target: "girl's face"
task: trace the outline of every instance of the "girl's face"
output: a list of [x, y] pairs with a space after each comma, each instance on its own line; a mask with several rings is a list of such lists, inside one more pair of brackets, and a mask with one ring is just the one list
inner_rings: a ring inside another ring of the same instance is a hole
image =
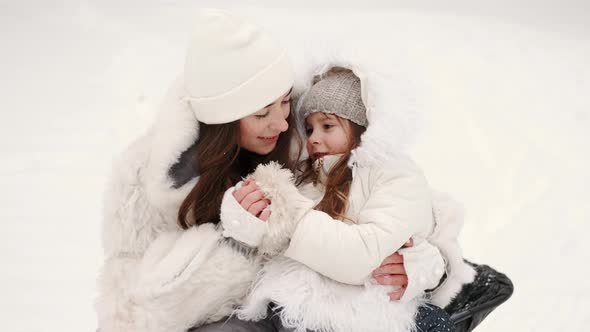
[[280, 134], [288, 129], [288, 124], [287, 120], [290, 110], [290, 104], [291, 90], [261, 110], [255, 113], [240, 119], [240, 147], [254, 153], [261, 155], [266, 155], [272, 152], [276, 146]]
[[308, 154], [313, 161], [326, 155], [342, 154], [348, 152], [350, 144], [349, 133], [350, 129], [349, 121], [344, 119], [339, 119], [336, 115], [320, 112], [316, 112], [310, 114], [306, 119], [307, 147]]

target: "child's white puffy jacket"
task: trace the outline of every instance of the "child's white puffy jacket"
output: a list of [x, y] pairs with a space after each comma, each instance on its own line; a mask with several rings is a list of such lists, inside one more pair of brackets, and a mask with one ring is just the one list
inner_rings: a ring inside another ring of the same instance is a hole
[[[412, 299], [420, 295], [423, 290], [433, 288], [437, 285], [444, 272], [444, 262], [437, 248], [425, 240], [432, 233], [434, 225], [430, 190], [422, 173], [410, 159], [401, 157], [388, 167], [352, 167], [353, 179], [350, 190], [346, 215], [355, 222], [354, 227], [349, 219], [343, 223], [320, 211], [309, 212], [299, 222], [285, 256], [304, 263], [311, 268], [333, 279], [347, 284], [360, 285], [365, 283], [373, 270], [379, 266], [385, 258], [400, 248], [411, 238], [415, 245], [400, 252], [404, 255], [409, 282], [404, 298]], [[301, 188], [302, 194], [318, 203], [323, 196], [323, 187], [321, 183], [315, 186], [311, 182]], [[339, 158], [339, 156], [324, 156], [322, 175], [326, 174]]]
[[[281, 229], [292, 239], [283, 256], [266, 263], [239, 316], [245, 319], [258, 319], [265, 315], [268, 303], [273, 302], [282, 308], [281, 315], [284, 324], [302, 329], [341, 331], [410, 331], [420, 297], [425, 289], [435, 288], [444, 272], [444, 261], [437, 248], [425, 240], [433, 231], [433, 219], [430, 191], [420, 170], [408, 158], [400, 158], [388, 168], [353, 167], [353, 180], [349, 194], [347, 214], [355, 223], [338, 221], [323, 212], [310, 209], [306, 197], [316, 205], [324, 194], [322, 185], [306, 184], [299, 194], [288, 181], [278, 181], [281, 170], [272, 166], [259, 166], [253, 177], [271, 197], [271, 216], [268, 222], [268, 229], [278, 230], [277, 224], [290, 225]], [[394, 288], [376, 285], [370, 273], [388, 256], [400, 248], [412, 237], [415, 246], [402, 250], [409, 282], [401, 302], [391, 302], [386, 294]], [[323, 165], [325, 169], [321, 174], [326, 174], [340, 156], [325, 156]], [[297, 208], [305, 210], [306, 214], [292, 212]], [[225, 197], [229, 200], [233, 197], [230, 189]], [[262, 245], [259, 249], [277, 253]], [[303, 216], [298, 220], [292, 219], [292, 215]]]

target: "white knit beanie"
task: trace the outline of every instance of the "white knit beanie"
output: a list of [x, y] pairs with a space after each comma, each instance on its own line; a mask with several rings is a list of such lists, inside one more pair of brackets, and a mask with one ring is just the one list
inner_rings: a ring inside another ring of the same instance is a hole
[[189, 102], [197, 120], [207, 124], [218, 124], [232, 122], [256, 112], [271, 103], [289, 90], [293, 86], [294, 76], [292, 65], [286, 53], [286, 49], [280, 45], [261, 29], [243, 19], [221, 10], [207, 9], [198, 11], [195, 27], [188, 50], [185, 66], [185, 86]]

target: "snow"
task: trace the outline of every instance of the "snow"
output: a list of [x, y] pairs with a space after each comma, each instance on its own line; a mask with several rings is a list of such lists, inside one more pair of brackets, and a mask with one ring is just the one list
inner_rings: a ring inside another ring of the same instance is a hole
[[[385, 39], [367, 33], [387, 48], [389, 40], [401, 46], [422, 65], [416, 72], [432, 86], [425, 101], [429, 110], [412, 152], [434, 188], [450, 193], [464, 204], [468, 215], [462, 238], [466, 257], [505, 272], [515, 283], [515, 295], [484, 321], [478, 331], [532, 331], [583, 330], [590, 322], [589, 306], [590, 284], [585, 263], [590, 253], [589, 231], [590, 163], [590, 9], [581, 1], [541, 2], [525, 1], [475, 5], [468, 1], [455, 1], [443, 6], [435, 1], [420, 1], [412, 5], [386, 1], [339, 2], [339, 12], [324, 4], [321, 10], [310, 10], [310, 3], [298, 2], [286, 11], [273, 2], [201, 1], [198, 6], [239, 7], [238, 11], [255, 17], [286, 40], [315, 31], [318, 39], [339, 35], [332, 22], [362, 22], [348, 25], [345, 31], [395, 26]], [[8, 227], [0, 236], [0, 250], [3, 264], [0, 276], [0, 310], [6, 331], [76, 331], [96, 329], [92, 304], [96, 276], [101, 260], [99, 229], [102, 193], [113, 156], [148, 126], [169, 83], [181, 70], [194, 2], [182, 1], [22, 2], [0, 2], [1, 60], [0, 97], [0, 216]]]

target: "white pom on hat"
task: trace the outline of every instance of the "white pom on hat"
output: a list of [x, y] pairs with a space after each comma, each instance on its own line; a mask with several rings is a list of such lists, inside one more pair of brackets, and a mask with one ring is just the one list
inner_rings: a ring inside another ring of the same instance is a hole
[[249, 115], [261, 109], [278, 98], [292, 87], [294, 79], [294, 72], [285, 48], [280, 45], [261, 29], [241, 18], [221, 10], [211, 9], [202, 9], [197, 13], [194, 30], [188, 50], [185, 65], [185, 86], [188, 100], [197, 119], [203, 123], [212, 124], [228, 123]]

